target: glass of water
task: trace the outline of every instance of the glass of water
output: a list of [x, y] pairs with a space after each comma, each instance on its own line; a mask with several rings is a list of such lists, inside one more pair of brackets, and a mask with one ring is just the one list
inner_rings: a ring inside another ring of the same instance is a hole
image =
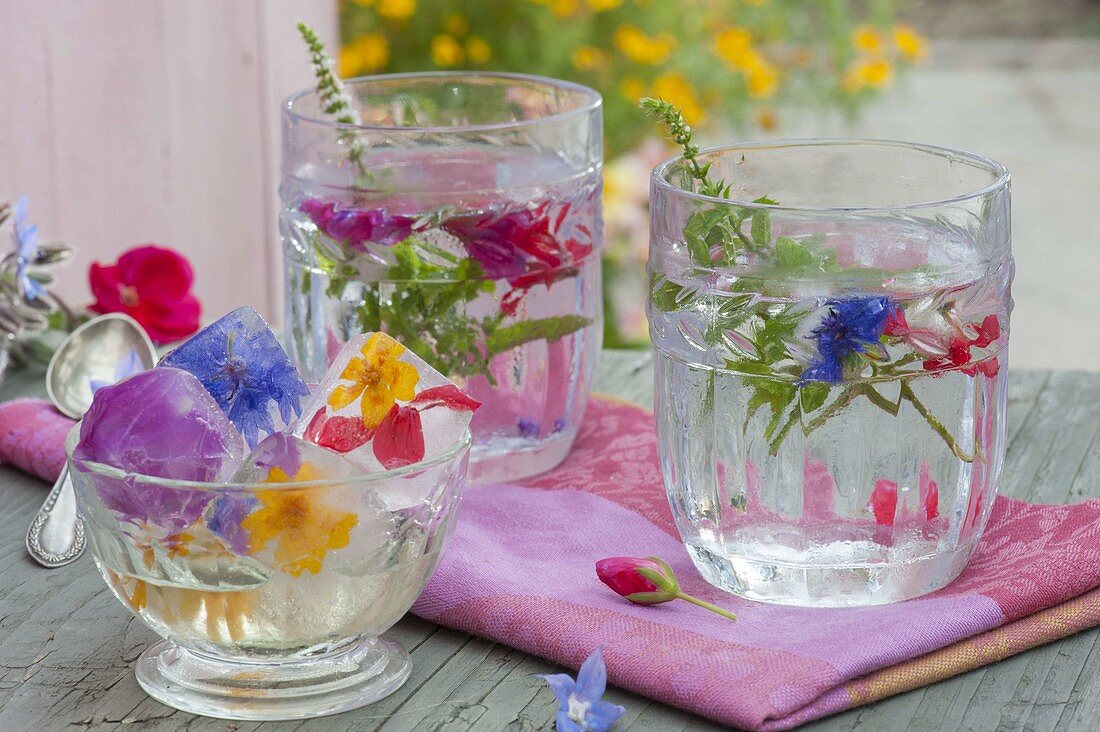
[[567, 455], [583, 415], [602, 332], [600, 261], [601, 236], [602, 124], [600, 95], [588, 88], [557, 80], [509, 74], [443, 72], [366, 77], [347, 81], [346, 102], [354, 124], [337, 123], [328, 113], [330, 103], [312, 90], [293, 95], [283, 106], [282, 230], [286, 269], [286, 310], [289, 346], [305, 378], [319, 379], [348, 336], [377, 329], [389, 333], [484, 404], [473, 419], [472, 478], [481, 481], [514, 479], [551, 469]]
[[981, 535], [996, 493], [1004, 452], [1011, 275], [1009, 174], [1002, 165], [977, 155], [924, 145], [868, 140], [801, 140], [704, 149], [697, 159], [711, 178], [731, 184], [719, 197], [699, 193], [698, 170], [678, 156], [653, 171], [649, 320], [656, 356], [656, 409], [662, 467], [669, 500], [685, 545], [703, 577], [720, 588], [750, 599], [810, 606], [866, 605], [907, 599], [944, 587], [963, 570]]

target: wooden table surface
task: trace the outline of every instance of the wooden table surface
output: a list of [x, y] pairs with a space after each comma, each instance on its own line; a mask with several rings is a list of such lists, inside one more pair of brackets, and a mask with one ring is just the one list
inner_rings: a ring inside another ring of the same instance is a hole
[[[46, 494], [47, 485], [7, 467], [0, 470], [0, 731], [39, 732], [46, 730], [242, 730], [551, 730], [556, 708], [551, 692], [534, 674], [558, 672], [554, 665], [506, 647], [407, 616], [389, 634], [411, 652], [413, 674], [404, 687], [387, 699], [361, 710], [306, 722], [254, 723], [207, 719], [172, 710], [148, 698], [135, 682], [131, 664], [156, 637], [110, 596], [89, 555], [58, 571], [40, 569], [27, 558], [23, 544], [27, 525]], [[1100, 633], [1094, 629], [949, 680], [807, 725], [806, 730], [892, 730], [1099, 729], [1100, 721]], [[1022, 371], [1010, 374], [1010, 441], [1001, 492], [1030, 501], [1059, 503], [1100, 495], [1100, 373]], [[652, 365], [645, 352], [605, 352], [594, 389], [650, 406]], [[711, 722], [613, 688], [605, 697], [628, 708], [616, 730], [718, 730]], [[42, 372], [11, 373], [0, 390], [0, 400], [42, 393]]]

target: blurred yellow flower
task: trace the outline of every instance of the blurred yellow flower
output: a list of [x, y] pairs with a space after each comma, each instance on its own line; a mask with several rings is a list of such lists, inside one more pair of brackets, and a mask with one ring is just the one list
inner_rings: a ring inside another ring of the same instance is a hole
[[643, 81], [635, 77], [628, 77], [623, 79], [620, 85], [620, 90], [623, 96], [635, 103], [646, 94], [646, 87]]
[[697, 94], [693, 86], [681, 75], [675, 72], [668, 72], [655, 79], [652, 89], [653, 96], [670, 102], [679, 108], [688, 124], [695, 125], [702, 121], [704, 112]]
[[357, 38], [348, 45], [342, 48], [339, 55], [339, 72], [342, 77], [349, 77], [367, 73], [372, 73], [383, 69], [389, 61], [389, 46], [386, 37], [380, 33], [367, 33]]
[[770, 132], [775, 130], [778, 126], [778, 117], [775, 109], [771, 107], [761, 107], [756, 110], [755, 116], [757, 124], [762, 130]]
[[454, 13], [447, 16], [444, 20], [443, 27], [449, 34], [457, 36], [463, 35], [468, 31], [469, 25], [468, 19], [464, 16], [458, 13]]
[[752, 50], [752, 44], [751, 33], [746, 29], [739, 27], [730, 27], [719, 32], [714, 38], [714, 43], [717, 54], [733, 68], [741, 68]]
[[926, 40], [910, 26], [898, 25], [893, 29], [893, 36], [894, 42], [899, 51], [905, 58], [915, 61], [925, 58], [928, 52]]
[[571, 58], [574, 68], [581, 71], [588, 71], [602, 68], [607, 65], [607, 53], [601, 49], [591, 46], [581, 46], [574, 51]]
[[842, 87], [848, 94], [853, 94], [866, 87], [881, 88], [888, 85], [892, 80], [893, 74], [893, 68], [887, 60], [880, 58], [859, 60], [847, 70], [842, 79]]
[[439, 34], [432, 38], [430, 51], [432, 60], [435, 65], [443, 67], [456, 66], [464, 60], [465, 55], [462, 47], [454, 37], [446, 34]]
[[614, 9], [620, 6], [623, 0], [587, 0], [588, 5], [594, 12], [601, 12]]
[[881, 49], [883, 44], [881, 35], [877, 29], [867, 25], [863, 25], [858, 27], [853, 31], [852, 38], [853, 45], [861, 51], [872, 53], [877, 52]]
[[407, 20], [416, 12], [416, 0], [378, 0], [376, 8], [378, 15], [388, 20], [397, 21]]
[[[350, 533], [359, 521], [355, 514], [335, 510], [321, 502], [316, 496], [317, 490], [286, 489], [256, 490], [255, 495], [261, 507], [241, 521], [241, 526], [249, 535], [249, 552], [254, 553], [262, 551], [268, 543], [277, 543], [274, 556], [277, 567], [282, 571], [296, 577], [307, 571], [313, 574], [320, 573], [327, 552], [345, 547], [350, 543]], [[281, 483], [318, 480], [325, 478], [311, 463], [303, 462], [295, 476], [290, 476], [279, 467], [271, 468], [265, 483]]]
[[637, 27], [630, 25], [622, 25], [617, 28], [613, 36], [614, 44], [623, 54], [636, 63], [655, 65], [661, 64], [670, 56], [676, 45], [675, 38], [666, 33], [653, 37], [649, 36]]
[[749, 96], [755, 99], [763, 99], [773, 96], [778, 88], [779, 78], [777, 67], [758, 55], [745, 69], [746, 85]]
[[551, 0], [550, 5], [552, 12], [558, 17], [566, 17], [575, 13], [578, 5], [578, 0]]
[[491, 57], [491, 49], [488, 43], [483, 39], [476, 37], [470, 37], [467, 42], [466, 47], [466, 53], [471, 62], [478, 64], [483, 64], [489, 61]]

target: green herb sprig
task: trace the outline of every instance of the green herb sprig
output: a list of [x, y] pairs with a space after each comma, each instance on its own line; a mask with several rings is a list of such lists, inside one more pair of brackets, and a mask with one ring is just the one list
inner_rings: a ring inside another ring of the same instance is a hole
[[[297, 28], [311, 55], [311, 62], [317, 82], [317, 91], [322, 103], [322, 111], [341, 124], [354, 125], [362, 125], [362, 119], [355, 108], [343, 82], [333, 71], [335, 65], [333, 60], [325, 51], [324, 46], [314, 30], [304, 22], [297, 22]], [[363, 160], [364, 147], [353, 131], [344, 130], [339, 133], [338, 139], [348, 146], [348, 159], [357, 169], [361, 176], [368, 176]]]

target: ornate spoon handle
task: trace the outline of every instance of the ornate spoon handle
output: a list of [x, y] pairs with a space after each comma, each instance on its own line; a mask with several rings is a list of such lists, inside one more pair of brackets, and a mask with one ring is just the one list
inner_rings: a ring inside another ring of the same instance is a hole
[[66, 565], [80, 557], [86, 545], [85, 531], [77, 510], [74, 488], [67, 464], [28, 529], [26, 544], [29, 553], [34, 560], [46, 568], [54, 568]]

